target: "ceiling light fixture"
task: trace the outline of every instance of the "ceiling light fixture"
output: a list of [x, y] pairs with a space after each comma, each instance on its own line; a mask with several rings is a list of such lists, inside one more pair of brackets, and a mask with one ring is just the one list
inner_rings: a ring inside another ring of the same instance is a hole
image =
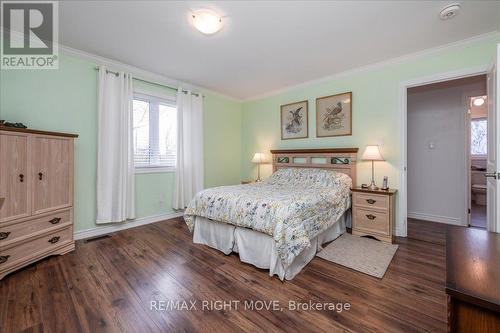
[[216, 13], [208, 9], [201, 9], [193, 12], [192, 17], [194, 27], [198, 30], [204, 34], [210, 35], [215, 33], [219, 31], [223, 26], [222, 21], [222, 17]]
[[457, 3], [453, 3], [446, 6], [440, 11], [440, 18], [443, 20], [447, 20], [452, 18], [456, 16], [459, 12], [461, 8], [461, 5]]
[[482, 97], [478, 97], [473, 100], [474, 107], [475, 106], [481, 106], [485, 103], [485, 99]]

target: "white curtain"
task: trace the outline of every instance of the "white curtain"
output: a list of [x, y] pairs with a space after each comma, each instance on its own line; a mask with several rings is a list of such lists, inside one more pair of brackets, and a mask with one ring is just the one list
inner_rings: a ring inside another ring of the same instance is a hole
[[132, 132], [133, 121], [132, 114], [133, 94], [132, 79], [131, 75], [121, 72], [115, 74], [107, 71], [106, 67], [100, 65], [99, 70], [98, 93], [98, 147], [97, 170], [97, 224], [120, 222], [135, 218], [134, 191], [133, 137]]
[[180, 88], [177, 94], [178, 121], [177, 148], [177, 162], [175, 188], [173, 203], [173, 209], [184, 209], [197, 192], [203, 189], [204, 185], [204, 164], [203, 141], [203, 98], [201, 94], [195, 95], [189, 91], [185, 92]]

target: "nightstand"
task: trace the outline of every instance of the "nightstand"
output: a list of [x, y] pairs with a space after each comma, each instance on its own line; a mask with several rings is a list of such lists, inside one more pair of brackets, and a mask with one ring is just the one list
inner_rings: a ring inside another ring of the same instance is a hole
[[242, 179], [241, 184], [250, 184], [256, 182], [253, 180], [243, 180]]
[[352, 234], [359, 236], [371, 236], [381, 241], [391, 243], [393, 242], [394, 225], [395, 193], [398, 191], [394, 189], [384, 190], [370, 190], [355, 186], [352, 190]]

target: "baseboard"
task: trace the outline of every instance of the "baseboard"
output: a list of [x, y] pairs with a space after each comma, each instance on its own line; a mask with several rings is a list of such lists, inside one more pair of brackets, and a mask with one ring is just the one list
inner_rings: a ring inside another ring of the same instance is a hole
[[463, 226], [462, 220], [459, 218], [443, 216], [413, 212], [409, 212], [408, 211], [407, 216], [409, 218], [434, 222], [449, 224], [454, 225]]
[[172, 213], [162, 214], [134, 219], [133, 221], [121, 223], [116, 223], [88, 229], [84, 230], [76, 231], [74, 234], [74, 239], [77, 240], [89, 238], [111, 233], [144, 225], [161, 221], [178, 217], [182, 216], [184, 212], [174, 212]]

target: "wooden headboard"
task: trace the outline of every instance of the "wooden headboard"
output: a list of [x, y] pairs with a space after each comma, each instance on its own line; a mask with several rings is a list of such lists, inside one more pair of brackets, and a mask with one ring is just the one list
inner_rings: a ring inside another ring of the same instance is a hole
[[358, 148], [330, 148], [326, 149], [301, 149], [279, 150], [271, 150], [273, 157], [273, 172], [280, 168], [298, 167], [307, 168], [319, 168], [333, 170], [344, 173], [351, 177], [353, 183], [353, 187], [356, 186], [356, 163]]

